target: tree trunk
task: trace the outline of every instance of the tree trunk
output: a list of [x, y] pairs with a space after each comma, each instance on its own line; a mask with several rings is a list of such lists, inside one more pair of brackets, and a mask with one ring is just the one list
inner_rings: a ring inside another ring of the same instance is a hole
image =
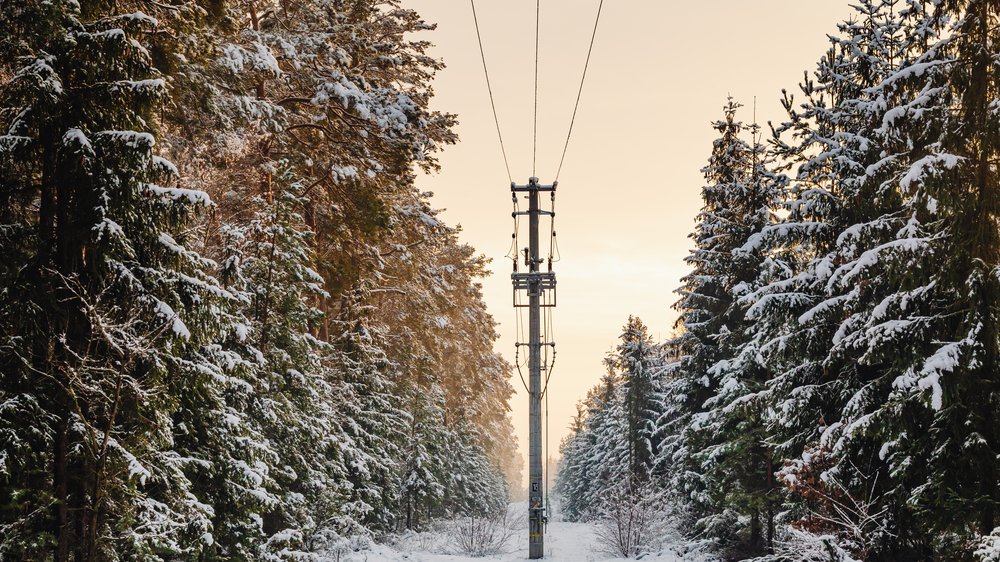
[[750, 546], [751, 552], [756, 553], [760, 552], [762, 541], [761, 523], [760, 516], [760, 509], [755, 509], [752, 514], [751, 519], [751, 527]]
[[68, 562], [71, 542], [71, 535], [68, 508], [68, 485], [67, 452], [68, 414], [64, 413], [57, 423], [56, 434], [54, 443], [53, 484], [56, 501], [54, 506], [55, 512], [57, 545], [54, 558], [55, 562]]
[[774, 504], [772, 496], [775, 487], [774, 472], [773, 451], [768, 448], [767, 473], [767, 496], [766, 500], [767, 510], [767, 550], [768, 554], [774, 554], [775, 523]]

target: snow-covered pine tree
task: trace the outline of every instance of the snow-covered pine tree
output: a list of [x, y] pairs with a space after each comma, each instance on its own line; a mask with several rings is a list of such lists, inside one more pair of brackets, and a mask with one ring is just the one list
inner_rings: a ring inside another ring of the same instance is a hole
[[657, 450], [655, 441], [656, 423], [661, 414], [659, 390], [659, 366], [656, 361], [659, 356], [647, 328], [638, 317], [630, 316], [620, 336], [620, 341], [612, 358], [621, 378], [621, 389], [627, 433], [622, 436], [628, 447], [628, 480], [630, 487], [636, 489], [650, 479]]
[[[433, 146], [451, 139], [447, 126], [451, 118], [423, 110], [429, 94], [427, 80], [440, 63], [421, 55], [427, 43], [403, 41], [403, 33], [431, 28], [409, 11], [360, 3], [328, 2], [275, 9], [267, 2], [244, 2], [233, 7], [232, 18], [243, 26], [239, 34], [221, 38], [216, 57], [187, 66], [186, 87], [192, 105], [203, 110], [195, 119], [188, 113], [176, 116], [180, 132], [172, 144], [188, 158], [197, 174], [218, 191], [226, 227], [246, 231], [248, 218], [245, 198], [260, 195], [267, 204], [281, 196], [281, 169], [302, 178], [299, 201], [306, 226], [312, 230], [316, 271], [322, 272], [330, 298], [316, 298], [316, 306], [325, 311], [317, 336], [334, 343], [354, 325], [339, 320], [345, 301], [364, 313], [365, 332], [378, 335], [376, 346], [393, 367], [388, 370], [405, 395], [429, 356], [434, 359], [442, 389], [447, 390], [446, 419], [450, 425], [462, 415], [474, 420], [476, 440], [490, 457], [490, 462], [516, 474], [517, 464], [506, 403], [512, 390], [506, 379], [506, 364], [491, 350], [495, 335], [475, 278], [485, 273], [485, 261], [457, 240], [457, 232], [440, 223], [427, 203], [428, 195], [413, 189], [410, 164], [433, 168]], [[334, 382], [350, 361], [335, 357], [326, 362]], [[349, 416], [333, 422], [336, 427], [353, 427]], [[336, 394], [355, 396], [355, 392], [332, 385]], [[403, 433], [391, 435], [397, 446], [405, 445]], [[195, 94], [207, 90], [208, 107]], [[200, 135], [201, 144], [187, 141], [189, 134]], [[197, 126], [199, 121], [215, 124], [217, 128]], [[435, 393], [416, 395], [431, 401]], [[387, 464], [400, 461], [388, 455]]]
[[336, 317], [337, 295], [356, 289], [358, 281], [367, 278], [377, 266], [372, 259], [376, 244], [387, 241], [397, 199], [412, 190], [414, 167], [436, 168], [433, 154], [441, 144], [454, 141], [452, 116], [429, 111], [430, 79], [442, 63], [426, 55], [427, 41], [409, 39], [408, 34], [433, 29], [411, 10], [400, 7], [400, 1], [380, 2], [333, 0], [278, 6], [267, 0], [245, 0], [231, 14], [241, 27], [239, 36], [223, 47], [215, 69], [225, 80], [238, 82], [240, 95], [224, 97], [226, 104], [266, 124], [270, 119], [277, 123], [254, 136], [260, 154], [286, 155], [304, 184], [309, 201], [304, 218], [314, 231], [318, 270], [333, 298], [320, 303], [331, 320]]
[[746, 529], [728, 528], [725, 533], [736, 532], [734, 548], [741, 553], [759, 553], [772, 550], [774, 541], [777, 492], [773, 474], [775, 467], [774, 454], [768, 439], [766, 388], [770, 373], [761, 360], [762, 341], [757, 332], [758, 325], [747, 318], [748, 303], [741, 298], [758, 288], [765, 258], [759, 250], [747, 249], [745, 244], [776, 222], [774, 212], [786, 181], [783, 175], [772, 171], [773, 161], [766, 147], [759, 142], [759, 129], [756, 124], [746, 127], [736, 122], [737, 131], [748, 130], [751, 141], [737, 140], [727, 152], [728, 161], [719, 169], [724, 171], [718, 188], [727, 192], [729, 216], [724, 217], [716, 235], [725, 239], [732, 249], [729, 256], [720, 260], [730, 303], [723, 316], [723, 328], [716, 338], [721, 352], [720, 360], [709, 367], [707, 374], [713, 387], [713, 394], [703, 405], [705, 411], [694, 418], [695, 430], [704, 433], [701, 450], [697, 455], [710, 485], [723, 494], [718, 504], [738, 515], [740, 521], [749, 520]]
[[[178, 58], [173, 102], [167, 114], [167, 145], [184, 174], [218, 200], [217, 212], [205, 223], [204, 252], [220, 260], [227, 289], [238, 295], [239, 323], [220, 343], [238, 354], [246, 368], [241, 387], [214, 398], [229, 410], [224, 423], [205, 415], [205, 397], [195, 394], [189, 420], [178, 420], [183, 434], [196, 425], [204, 429], [182, 443], [190, 457], [215, 459], [211, 464], [194, 465], [194, 481], [205, 484], [196, 494], [213, 508], [219, 532], [208, 550], [217, 558], [250, 557], [336, 548], [348, 536], [365, 536], [368, 531], [349, 508], [350, 486], [335, 407], [337, 361], [332, 348], [313, 334], [323, 318], [316, 306], [326, 300], [323, 279], [314, 271], [313, 235], [302, 214], [309, 204], [308, 189], [297, 171], [301, 155], [287, 151], [284, 159], [273, 158], [263, 145], [283, 128], [283, 110], [266, 97], [269, 82], [282, 75], [272, 54], [258, 41], [240, 52], [230, 22], [241, 22], [254, 7], [230, 2], [215, 6], [207, 23], [186, 35], [184, 56]], [[237, 420], [250, 431], [235, 444], [227, 439], [205, 437]], [[263, 451], [250, 462], [231, 462], [230, 452], [242, 449], [253, 443]], [[247, 484], [260, 481], [264, 492]]]
[[[151, 16], [122, 3], [25, 2], [5, 9], [0, 17], [5, 29], [3, 64], [0, 157], [4, 221], [4, 247], [24, 259], [3, 265], [3, 362], [7, 376], [2, 393], [5, 441], [15, 454], [29, 443], [39, 447], [30, 456], [4, 465], [2, 489], [17, 494], [4, 499], [2, 554], [14, 558], [68, 560], [158, 559], [198, 552], [211, 531], [211, 508], [194, 498], [183, 468], [194, 460], [175, 454], [171, 416], [177, 409], [175, 390], [177, 382], [202, 372], [228, 378], [232, 356], [212, 344], [230, 328], [227, 310], [234, 297], [211, 277], [214, 264], [185, 247], [191, 210], [211, 203], [205, 193], [178, 187], [176, 166], [154, 153], [156, 116], [166, 96], [166, 78], [156, 65], [172, 57], [172, 34], [200, 9], [195, 3], [150, 7]], [[17, 417], [31, 412], [30, 424]]]
[[[751, 336], [739, 298], [752, 289], [759, 273], [759, 254], [741, 251], [748, 240], [769, 225], [781, 179], [767, 170], [767, 154], [762, 144], [741, 139], [746, 127], [735, 118], [740, 105], [730, 99], [724, 109], [724, 119], [713, 124], [721, 136], [715, 141], [709, 163], [703, 170], [707, 184], [703, 188], [704, 207], [698, 216], [696, 229], [692, 236], [696, 246], [686, 260], [694, 270], [685, 278], [676, 307], [681, 313], [682, 334], [668, 345], [680, 354], [680, 360], [667, 370], [665, 392], [666, 409], [659, 422], [663, 440], [660, 464], [665, 467], [673, 492], [698, 520], [698, 528], [708, 536], [738, 548], [759, 548], [760, 534], [760, 506], [767, 501], [769, 454], [764, 448], [761, 407], [753, 407], [754, 397], [767, 377], [757, 362], [756, 340]], [[746, 530], [736, 521], [748, 521]]]
[[[457, 240], [459, 231], [441, 223], [427, 201], [427, 194], [413, 190], [400, 194], [393, 207], [392, 242], [378, 252], [377, 285], [370, 289], [376, 317], [393, 335], [387, 343], [388, 354], [399, 358], [399, 369], [416, 379], [437, 384], [437, 391], [416, 395], [427, 398], [442, 392], [443, 404], [415, 404], [413, 415], [443, 407], [441, 418], [449, 447], [460, 449], [453, 453], [483, 462], [483, 466], [468, 471], [456, 485], [449, 484], [455, 473], [445, 470], [445, 498], [435, 508], [451, 513], [462, 513], [475, 503], [494, 506], [500, 501], [495, 497], [461, 498], [453, 493], [458, 489], [491, 491], [488, 496], [505, 493], [496, 483], [496, 472], [510, 473], [516, 445], [507, 405], [513, 390], [508, 381], [510, 366], [492, 349], [496, 337], [495, 322], [486, 310], [478, 279], [486, 275], [487, 260]], [[432, 373], [420, 374], [424, 369], [431, 369]], [[443, 459], [453, 458], [445, 451]], [[479, 481], [466, 480], [481, 477]]]
[[996, 228], [1000, 185], [994, 164], [1000, 149], [997, 111], [1000, 83], [996, 62], [1000, 9], [994, 1], [934, 2], [923, 6], [926, 15], [915, 28], [911, 56], [877, 88], [889, 102], [881, 107], [876, 134], [885, 147], [887, 167], [874, 170], [886, 174], [903, 200], [902, 225], [889, 240], [864, 252], [837, 270], [836, 282], [876, 279], [889, 289], [876, 307], [860, 312], [840, 329], [840, 340], [860, 353], [860, 363], [881, 366], [885, 382], [879, 392], [863, 396], [864, 406], [853, 418], [881, 442], [880, 457], [886, 460], [892, 493], [885, 503], [908, 518], [896, 541], [938, 556], [971, 556], [970, 534], [988, 535], [997, 524], [998, 481], [997, 374], [998, 278], [996, 274], [1000, 256], [1000, 231]]
[[910, 3], [897, 0], [869, 0], [855, 5], [856, 17], [839, 25], [829, 53], [820, 61], [813, 76], [800, 86], [806, 100], [797, 107], [790, 95], [784, 99], [791, 119], [776, 129], [775, 148], [795, 174], [786, 195], [787, 216], [747, 244], [747, 249], [760, 249], [765, 256], [761, 288], [744, 297], [767, 365], [775, 375], [767, 385], [772, 409], [772, 439], [780, 456], [792, 459], [784, 475], [792, 491], [789, 515], [801, 517], [800, 524], [819, 531], [854, 535], [853, 526], [865, 525], [864, 540], [869, 546], [889, 540], [895, 514], [851, 522], [839, 526], [836, 503], [853, 493], [859, 502], [881, 495], [886, 485], [877, 452], [882, 443], [864, 436], [865, 415], [857, 415], [858, 406], [884, 382], [878, 366], [858, 362], [858, 355], [844, 347], [840, 329], [853, 323], [853, 314], [873, 309], [891, 288], [879, 282], [877, 273], [871, 280], [838, 282], [842, 265], [887, 240], [902, 226], [899, 195], [887, 180], [893, 164], [873, 129], [879, 107], [891, 102], [893, 92], [877, 89], [906, 55], [907, 45], [920, 37], [910, 32], [921, 15]]

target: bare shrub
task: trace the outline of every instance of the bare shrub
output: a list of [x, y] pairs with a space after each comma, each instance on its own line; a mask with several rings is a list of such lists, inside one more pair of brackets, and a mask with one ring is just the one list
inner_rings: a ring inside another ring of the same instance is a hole
[[449, 550], [453, 553], [473, 557], [491, 556], [510, 552], [508, 545], [518, 532], [521, 526], [519, 518], [511, 515], [509, 509], [505, 508], [483, 516], [469, 516], [457, 519], [453, 522], [447, 532]]
[[600, 547], [606, 554], [628, 558], [634, 558], [655, 552], [661, 548], [665, 537], [670, 534], [669, 517], [662, 495], [649, 484], [633, 486], [623, 484], [611, 488], [605, 495], [596, 532]]

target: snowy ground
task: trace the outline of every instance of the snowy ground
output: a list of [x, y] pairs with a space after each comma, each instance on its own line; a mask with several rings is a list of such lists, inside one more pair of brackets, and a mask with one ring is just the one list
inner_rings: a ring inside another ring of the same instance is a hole
[[[516, 518], [511, 527], [514, 531], [505, 553], [477, 558], [456, 554], [446, 531], [421, 533], [399, 538], [393, 545], [375, 545], [371, 550], [354, 553], [346, 558], [348, 562], [463, 562], [493, 561], [512, 562], [527, 559], [527, 542], [526, 503], [511, 505], [511, 513]], [[545, 541], [545, 560], [556, 562], [603, 562], [621, 560], [602, 552], [594, 526], [590, 524], [565, 522], [556, 515], [556, 521], [551, 521], [547, 527]], [[669, 553], [642, 558], [658, 562], [680, 562], [682, 558]]]

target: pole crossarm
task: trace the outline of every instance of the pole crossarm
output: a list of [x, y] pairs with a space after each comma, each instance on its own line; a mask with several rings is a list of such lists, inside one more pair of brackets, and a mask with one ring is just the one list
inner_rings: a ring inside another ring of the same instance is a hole
[[552, 192], [557, 190], [558, 182], [548, 185], [537, 184], [537, 178], [530, 178], [529, 183], [525, 185], [521, 185], [511, 184], [511, 192]]
[[[553, 291], [553, 302], [540, 304], [541, 307], [556, 307], [555, 299], [556, 279], [555, 272], [548, 272], [511, 273], [511, 277], [513, 286], [515, 290], [522, 290], [529, 291], [536, 288], [541, 291], [549, 290]], [[516, 306], [526, 306], [522, 304]]]

